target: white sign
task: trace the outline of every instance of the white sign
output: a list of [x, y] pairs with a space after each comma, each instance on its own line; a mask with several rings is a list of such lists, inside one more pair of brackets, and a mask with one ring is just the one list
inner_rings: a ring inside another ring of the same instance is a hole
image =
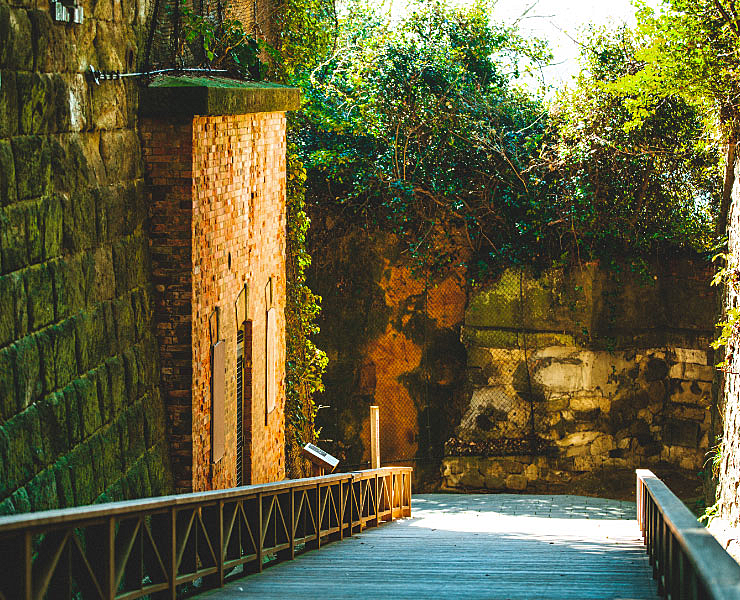
[[277, 371], [276, 366], [276, 311], [273, 307], [267, 311], [266, 328], [266, 413], [269, 414], [274, 410], [276, 403], [277, 387], [276, 375]]

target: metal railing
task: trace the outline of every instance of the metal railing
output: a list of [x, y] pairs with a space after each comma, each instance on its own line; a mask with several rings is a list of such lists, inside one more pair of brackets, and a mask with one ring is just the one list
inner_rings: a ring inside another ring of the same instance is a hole
[[637, 470], [637, 517], [653, 570], [654, 577], [657, 581], [659, 594], [664, 598], [685, 600], [706, 599], [711, 600], [740, 599], [740, 566], [722, 547], [705, 527], [701, 525], [685, 505], [672, 493], [668, 487], [649, 470]]
[[196, 580], [205, 588], [222, 586], [228, 577], [262, 570], [266, 558], [293, 559], [297, 550], [317, 548], [327, 541], [344, 537], [411, 513], [411, 467], [389, 467], [370, 470], [241, 487], [224, 490], [136, 500], [19, 515], [0, 517], [0, 598], [11, 600], [74, 599], [129, 600], [145, 596], [173, 599]]

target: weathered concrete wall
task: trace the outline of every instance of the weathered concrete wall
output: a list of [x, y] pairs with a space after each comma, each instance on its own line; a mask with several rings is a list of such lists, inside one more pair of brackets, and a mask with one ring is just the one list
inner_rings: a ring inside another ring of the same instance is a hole
[[48, 1], [0, 1], [0, 298], [0, 511], [4, 513], [85, 504], [98, 500], [131, 498], [172, 491], [165, 437], [165, 419], [159, 391], [156, 345], [151, 326], [151, 284], [148, 272], [148, 246], [145, 230], [146, 211], [140, 144], [136, 129], [137, 93], [132, 80], [89, 85], [83, 74], [92, 63], [96, 68], [124, 71], [134, 67], [139, 53], [146, 2], [83, 1], [85, 20], [82, 25], [62, 25], [51, 21]]
[[324, 379], [326, 391], [317, 401], [329, 407], [318, 412], [317, 423], [322, 429], [320, 444], [342, 460], [341, 468], [367, 465], [369, 460], [369, 406], [380, 406], [381, 438], [381, 460], [383, 464], [413, 464], [416, 490], [439, 479], [439, 464], [444, 442], [451, 434], [462, 413], [465, 383], [465, 352], [459, 338], [466, 300], [465, 279], [456, 273], [437, 281], [427, 281], [414, 275], [408, 260], [398, 252], [398, 241], [392, 236], [370, 236], [364, 231], [339, 232], [333, 229], [333, 219], [312, 214], [313, 256], [309, 284], [322, 298], [321, 331], [316, 344], [327, 352], [330, 362]]
[[597, 471], [669, 466], [692, 474], [701, 470], [711, 441], [711, 390], [714, 371], [708, 351], [712, 333], [713, 304], [707, 265], [685, 259], [654, 268], [655, 276], [613, 271], [592, 264], [570, 270], [554, 269], [536, 276], [516, 270], [506, 271], [495, 284], [475, 291], [468, 306], [462, 336], [467, 348], [471, 388], [468, 406], [447, 451], [443, 467], [444, 486], [457, 489], [552, 489]]

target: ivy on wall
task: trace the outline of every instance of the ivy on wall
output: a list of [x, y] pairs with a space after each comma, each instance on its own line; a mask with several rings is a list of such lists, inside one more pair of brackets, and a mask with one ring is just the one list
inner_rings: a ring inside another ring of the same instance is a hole
[[[310, 222], [305, 210], [306, 171], [294, 145], [289, 143], [287, 155], [287, 237], [286, 260], [287, 293], [286, 304], [286, 468], [288, 477], [295, 478], [310, 475], [309, 466], [299, 451], [304, 444], [317, 441], [318, 433], [315, 428], [316, 406], [313, 399], [315, 393], [323, 391], [323, 376], [328, 363], [327, 355], [315, 345], [311, 337], [318, 333], [317, 319], [320, 312], [321, 298], [312, 292], [306, 283], [306, 271], [311, 263], [311, 257], [306, 248], [306, 240]], [[276, 16], [277, 39], [270, 53], [271, 63], [268, 78], [292, 85], [333, 47], [336, 31], [336, 13], [333, 0], [285, 0], [277, 7]], [[295, 137], [296, 121], [290, 117], [288, 124], [288, 139]]]

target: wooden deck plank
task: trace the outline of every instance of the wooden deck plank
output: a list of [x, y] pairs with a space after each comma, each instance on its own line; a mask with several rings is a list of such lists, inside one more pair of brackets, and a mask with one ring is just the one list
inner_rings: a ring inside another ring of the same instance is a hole
[[657, 599], [656, 589], [637, 528], [634, 503], [570, 496], [525, 496], [503, 495], [422, 495], [414, 497], [413, 517], [371, 529], [344, 541], [331, 544], [227, 585], [198, 597], [213, 600], [244, 598], [272, 599], [296, 597], [311, 600], [394, 598], [403, 599], [444, 598], [534, 600]]

